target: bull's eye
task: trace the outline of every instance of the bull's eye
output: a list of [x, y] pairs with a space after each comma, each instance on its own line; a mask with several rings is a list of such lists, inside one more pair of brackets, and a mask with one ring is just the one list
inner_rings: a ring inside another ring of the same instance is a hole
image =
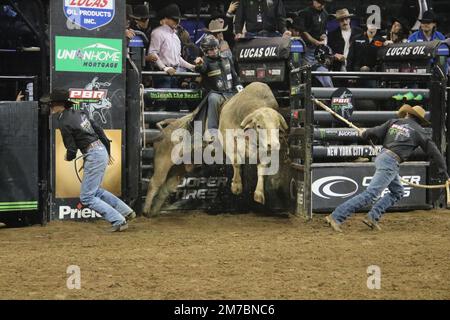
[[256, 127], [258, 128], [256, 129], [261, 129], [262, 127], [262, 126], [258, 124]]

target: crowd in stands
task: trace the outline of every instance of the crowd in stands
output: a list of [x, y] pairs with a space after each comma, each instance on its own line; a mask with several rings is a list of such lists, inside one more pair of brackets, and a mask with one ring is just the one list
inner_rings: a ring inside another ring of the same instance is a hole
[[[445, 36], [437, 30], [438, 22], [435, 13], [429, 9], [423, 12], [417, 25], [411, 25], [412, 20], [402, 16], [390, 18], [391, 24], [387, 30], [382, 30], [373, 24], [362, 22], [362, 17], [357, 17], [346, 8], [340, 8], [330, 15], [327, 11], [327, 5], [332, 0], [312, 0], [310, 5], [297, 12], [286, 12], [283, 0], [232, 0], [224, 11], [212, 7], [202, 32], [204, 36], [199, 37], [196, 30], [195, 38], [182, 26], [187, 24], [176, 4], [170, 4], [160, 9], [152, 15], [148, 5], [127, 6], [128, 26], [126, 32], [126, 37], [131, 38], [138, 32], [145, 35], [147, 70], [165, 71], [168, 76], [155, 77], [153, 87], [172, 87], [177, 86], [172, 76], [177, 71], [195, 70], [195, 59], [203, 54], [199, 48], [202, 37], [211, 33], [219, 42], [220, 56], [232, 58], [234, 43], [244, 37], [299, 37], [305, 42], [305, 59], [316, 70], [349, 71], [378, 71], [377, 57], [379, 49], [390, 44], [399, 43], [438, 40], [446, 40]], [[323, 50], [325, 45], [332, 54], [331, 65], [325, 65], [317, 59], [317, 51]], [[330, 77], [317, 77], [323, 86], [333, 86]], [[332, 24], [338, 27], [330, 30]]]

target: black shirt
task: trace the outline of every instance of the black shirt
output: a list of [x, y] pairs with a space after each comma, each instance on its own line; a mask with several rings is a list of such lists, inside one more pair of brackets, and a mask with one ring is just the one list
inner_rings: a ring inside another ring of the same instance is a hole
[[206, 89], [211, 90], [222, 92], [229, 92], [233, 91], [234, 87], [240, 84], [239, 79], [233, 65], [233, 61], [229, 58], [225, 58], [221, 57], [213, 58], [206, 56], [202, 59], [204, 60], [203, 64], [195, 67], [195, 71], [201, 73], [202, 77], [202, 84]]
[[100, 139], [105, 146], [110, 155], [110, 141], [106, 136], [102, 128], [96, 124], [93, 120], [89, 119], [89, 115], [85, 112], [80, 110], [65, 109], [58, 117], [61, 132], [64, 144], [67, 150], [66, 160], [70, 161], [73, 160], [76, 156], [78, 149], [83, 150], [92, 143]]
[[383, 141], [383, 147], [392, 151], [398, 155], [403, 161], [407, 160], [417, 147], [421, 147], [426, 154], [431, 157], [438, 167], [439, 174], [442, 174], [448, 178], [447, 167], [444, 159], [436, 145], [426, 133], [423, 127], [418, 124], [413, 118], [404, 118], [402, 119], [392, 119], [377, 127], [367, 129], [363, 134], [363, 138], [367, 139], [373, 137]]
[[360, 71], [361, 67], [365, 66], [369, 67], [372, 71], [376, 70], [378, 57], [378, 52], [383, 46], [385, 39], [377, 33], [371, 42], [365, 33], [355, 38], [352, 44], [353, 49], [352, 56], [352, 61], [351, 68], [347, 68], [348, 71]]
[[314, 39], [319, 40], [321, 35], [326, 34], [327, 27], [328, 13], [325, 9], [319, 11], [312, 7], [309, 7], [299, 12], [300, 29], [305, 32], [308, 32]]
[[[271, 32], [278, 31], [282, 33], [286, 32], [286, 22], [285, 18], [286, 16], [285, 9], [282, 0], [241, 0], [235, 16], [235, 33], [241, 33], [245, 22], [247, 32], [258, 32], [263, 30]], [[257, 16], [261, 13], [262, 22], [258, 22]]]

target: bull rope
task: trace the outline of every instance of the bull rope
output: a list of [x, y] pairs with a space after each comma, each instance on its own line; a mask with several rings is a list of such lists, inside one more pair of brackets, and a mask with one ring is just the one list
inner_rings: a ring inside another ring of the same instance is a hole
[[[444, 188], [446, 189], [447, 197], [447, 203], [449, 206], [450, 202], [450, 182], [448, 179], [445, 184], [433, 185], [416, 184], [405, 180], [402, 178], [400, 178], [401, 182], [407, 185], [414, 187], [428, 189], [439, 189]], [[324, 109], [328, 112], [335, 116], [337, 118], [345, 123], [349, 126], [355, 129], [361, 134], [362, 134], [363, 130], [355, 125], [354, 124], [338, 114], [322, 102], [316, 99], [313, 99], [313, 102]]]

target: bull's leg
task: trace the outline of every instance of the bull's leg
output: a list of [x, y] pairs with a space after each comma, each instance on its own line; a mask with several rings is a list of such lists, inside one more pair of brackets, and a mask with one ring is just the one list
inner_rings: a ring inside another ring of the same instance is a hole
[[181, 165], [180, 167], [174, 168], [176, 170], [171, 170], [165, 183], [161, 186], [159, 191], [157, 195], [154, 199], [152, 208], [151, 209], [151, 215], [153, 216], [158, 213], [165, 202], [170, 193], [175, 191], [186, 171]]
[[233, 175], [231, 187], [231, 190], [233, 194], [238, 195], [242, 193], [242, 182], [240, 172], [240, 165], [238, 164], [233, 164]]
[[155, 157], [154, 162], [154, 168], [155, 168], [153, 176], [150, 181], [148, 189], [145, 203], [143, 211], [144, 216], [149, 217], [151, 212], [152, 204], [154, 198], [158, 193], [160, 188], [165, 182], [170, 169], [173, 165], [172, 161], [165, 159], [161, 157]]
[[264, 165], [258, 163], [257, 168], [258, 175], [257, 184], [254, 194], [254, 201], [263, 204], [265, 203], [264, 188], [264, 175], [265, 169]]

